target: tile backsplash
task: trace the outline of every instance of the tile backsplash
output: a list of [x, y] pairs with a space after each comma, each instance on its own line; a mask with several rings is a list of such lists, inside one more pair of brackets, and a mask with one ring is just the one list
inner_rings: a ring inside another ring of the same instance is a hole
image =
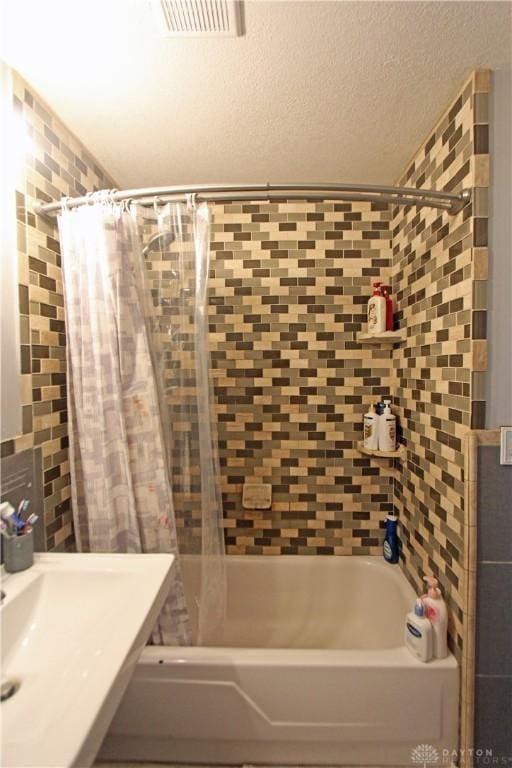
[[[390, 212], [388, 205], [364, 203], [283, 202], [215, 205], [213, 225], [210, 288], [210, 335], [224, 505], [227, 552], [235, 554], [370, 554], [379, 552], [382, 519], [392, 508], [392, 460], [375, 462], [357, 452], [356, 443], [362, 439], [363, 414], [370, 404], [389, 394], [390, 350], [375, 351], [356, 340], [357, 333], [365, 329], [366, 307], [373, 280], [391, 276]], [[243, 510], [241, 502], [243, 482], [271, 483], [273, 492], [272, 508], [267, 511]]]
[[14, 110], [22, 117], [32, 141], [32, 148], [16, 190], [17, 240], [19, 263], [19, 291], [22, 391], [22, 434], [1, 444], [1, 454], [4, 458], [25, 450], [40, 449], [42, 457], [42, 475], [46, 544], [48, 549], [63, 549], [72, 547], [74, 543], [71, 518], [67, 423], [66, 381], [66, 347], [60, 249], [56, 220], [34, 215], [30, 209], [34, 201], [51, 202], [65, 196], [78, 196], [97, 189], [116, 186], [114, 182], [102, 169], [81, 143], [68, 130], [17, 73], [13, 72]]
[[393, 357], [393, 376], [391, 385], [407, 451], [404, 461], [397, 465], [395, 501], [401, 523], [404, 571], [418, 591], [424, 574], [433, 573], [439, 580], [448, 604], [451, 649], [461, 658], [465, 616], [465, 572], [467, 512], [464, 507], [464, 438], [470, 428], [483, 428], [485, 415], [484, 386], [486, 359], [487, 202], [489, 172], [487, 103], [490, 87], [490, 72], [474, 72], [421, 147], [398, 184], [459, 192], [466, 188], [472, 191], [472, 201], [455, 217], [432, 209], [395, 209], [392, 222], [393, 262], [393, 283], [400, 325], [407, 329], [407, 342], [399, 347]]

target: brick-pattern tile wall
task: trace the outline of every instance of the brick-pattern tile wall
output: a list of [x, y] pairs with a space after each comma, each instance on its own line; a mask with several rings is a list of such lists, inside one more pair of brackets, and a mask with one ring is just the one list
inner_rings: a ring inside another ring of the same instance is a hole
[[[470, 78], [398, 183], [457, 191], [464, 187], [473, 188], [473, 202], [455, 217], [429, 209], [393, 209], [379, 204], [298, 202], [215, 204], [211, 256], [209, 320], [227, 547], [230, 553], [380, 554], [384, 514], [395, 507], [400, 517], [403, 544], [402, 567], [417, 590], [424, 572], [437, 574], [449, 601], [451, 646], [460, 657], [465, 616], [464, 566], [468, 556], [463, 493], [463, 438], [468, 429], [483, 426], [487, 257], [488, 113], [489, 73], [477, 72]], [[55, 222], [32, 216], [30, 200], [49, 200], [115, 185], [76, 139], [59, 122], [19, 78], [15, 78], [15, 102], [33, 133], [36, 149], [17, 194], [23, 387], [23, 435], [2, 445], [3, 455], [41, 444], [44, 456], [45, 514], [49, 548], [72, 546], [65, 392], [65, 336], [59, 247]], [[369, 404], [391, 392], [407, 449], [403, 463], [360, 456], [355, 445], [362, 436], [362, 417]], [[407, 342], [393, 350], [365, 347], [355, 336], [364, 326], [371, 281], [392, 279], [397, 303], [397, 323], [407, 329]], [[263, 512], [243, 511], [241, 501], [243, 481], [272, 483], [273, 509]]]
[[[265, 554], [374, 554], [380, 552], [382, 522], [392, 505], [392, 460], [375, 462], [357, 452], [355, 445], [362, 437], [362, 418], [370, 403], [389, 393], [390, 350], [373, 350], [356, 341], [357, 332], [365, 329], [366, 307], [373, 279], [389, 279], [391, 262], [388, 206], [380, 204], [285, 202], [215, 205], [210, 280], [210, 335], [221, 466], [227, 549], [228, 553]], [[243, 511], [241, 500], [243, 482], [271, 482], [274, 500], [269, 511]]]
[[483, 377], [486, 366], [486, 312], [485, 295], [487, 264], [488, 109], [489, 72], [476, 72], [466, 83], [397, 184], [458, 192], [466, 188], [472, 189], [472, 201], [456, 216], [430, 209], [394, 209], [392, 228], [394, 265], [393, 282], [399, 325], [407, 329], [407, 341], [394, 353], [392, 388], [407, 450], [406, 458], [397, 467], [395, 501], [400, 519], [403, 544], [403, 568], [418, 591], [424, 574], [433, 572], [439, 579], [449, 606], [449, 628], [452, 650], [461, 657], [465, 603], [466, 514], [464, 508], [464, 437], [469, 429], [483, 427], [485, 410]]
[[22, 117], [32, 143], [16, 192], [17, 226], [17, 242], [19, 261], [19, 293], [22, 389], [22, 435], [1, 444], [1, 454], [5, 456], [38, 446], [43, 450], [44, 516], [48, 549], [71, 548], [74, 543], [70, 505], [70, 486], [67, 426], [66, 380], [66, 347], [60, 250], [56, 219], [37, 217], [31, 212], [33, 200], [51, 202], [65, 196], [75, 196], [115, 185], [81, 144], [17, 74], [13, 73], [14, 110]]

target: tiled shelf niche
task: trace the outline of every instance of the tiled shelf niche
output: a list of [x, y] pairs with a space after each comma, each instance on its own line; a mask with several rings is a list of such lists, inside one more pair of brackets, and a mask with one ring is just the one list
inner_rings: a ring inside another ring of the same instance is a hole
[[404, 329], [394, 331], [387, 331], [375, 334], [371, 334], [366, 332], [361, 332], [357, 333], [356, 338], [358, 342], [380, 346], [388, 344], [398, 344], [404, 342], [406, 339], [406, 330]]
[[377, 458], [402, 458], [405, 453], [405, 446], [402, 444], [399, 445], [395, 451], [384, 451], [373, 449], [369, 449], [365, 448], [363, 442], [357, 442], [357, 450], [362, 454]]

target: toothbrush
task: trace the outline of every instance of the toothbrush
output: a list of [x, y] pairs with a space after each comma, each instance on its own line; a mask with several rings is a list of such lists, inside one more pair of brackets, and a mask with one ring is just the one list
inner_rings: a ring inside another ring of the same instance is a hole
[[27, 499], [23, 499], [19, 504], [17, 512], [19, 517], [22, 517], [27, 511], [30, 505], [30, 501]]
[[15, 535], [21, 535], [25, 527], [25, 523], [21, 517], [15, 513], [11, 518], [13, 524]]

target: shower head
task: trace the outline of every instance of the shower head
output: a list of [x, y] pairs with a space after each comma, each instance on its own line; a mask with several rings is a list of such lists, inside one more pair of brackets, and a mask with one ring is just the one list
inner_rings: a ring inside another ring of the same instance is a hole
[[145, 258], [156, 242], [158, 247], [162, 249], [172, 244], [175, 240], [175, 236], [173, 232], [169, 230], [164, 232], [158, 233], [152, 237], [142, 251], [142, 254]]

